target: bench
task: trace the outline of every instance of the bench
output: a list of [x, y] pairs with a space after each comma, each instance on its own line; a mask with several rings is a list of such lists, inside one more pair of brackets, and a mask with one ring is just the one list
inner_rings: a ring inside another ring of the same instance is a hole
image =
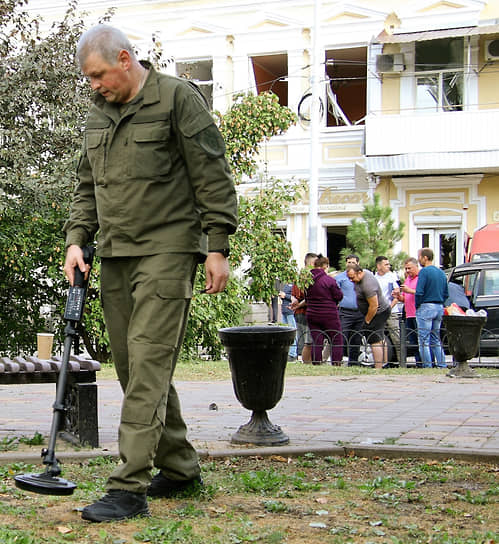
[[[68, 363], [67, 381], [64, 402], [65, 409], [60, 430], [62, 438], [83, 445], [98, 447], [98, 425], [96, 372], [101, 368], [99, 362], [79, 355], [72, 355]], [[58, 356], [54, 356], [49, 360], [42, 360], [32, 356], [17, 356], [12, 359], [5, 357], [0, 357], [0, 385], [47, 383], [57, 383], [62, 359]], [[47, 405], [47, 410], [51, 409]]]

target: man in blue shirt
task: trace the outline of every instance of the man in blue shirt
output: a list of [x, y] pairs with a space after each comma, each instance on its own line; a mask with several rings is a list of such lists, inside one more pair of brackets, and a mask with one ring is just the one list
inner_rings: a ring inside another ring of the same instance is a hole
[[[339, 314], [344, 340], [345, 353], [348, 357], [348, 366], [359, 364], [359, 356], [361, 340], [362, 336], [360, 332], [363, 327], [364, 317], [358, 309], [356, 295], [354, 285], [348, 277], [346, 271], [344, 271], [334, 277], [343, 294], [343, 298], [339, 304]], [[346, 265], [353, 264], [359, 264], [359, 260], [358, 256], [351, 254], [346, 257]]]
[[416, 310], [416, 318], [418, 330], [418, 340], [421, 359], [424, 367], [432, 367], [432, 352], [435, 357], [438, 368], [446, 368], [445, 357], [440, 338], [440, 329], [445, 301], [448, 296], [447, 279], [443, 271], [433, 265], [434, 253], [430, 248], [423, 248], [418, 251], [418, 260], [422, 268], [419, 273], [415, 296]]

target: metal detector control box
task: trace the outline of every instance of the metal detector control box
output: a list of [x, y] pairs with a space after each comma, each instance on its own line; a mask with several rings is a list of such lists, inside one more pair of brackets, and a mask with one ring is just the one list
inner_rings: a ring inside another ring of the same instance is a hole
[[[74, 286], [70, 287], [66, 303], [64, 315], [64, 319], [70, 321], [80, 321], [82, 318], [88, 283], [88, 279], [84, 280], [84, 274], [80, 271], [78, 267], [75, 267], [75, 273]], [[84, 260], [86, 264], [92, 265], [94, 253], [94, 247], [85, 246], [82, 250], [84, 255]]]
[[83, 309], [85, 300], [86, 290], [84, 287], [74, 286], [70, 287], [65, 309], [64, 318], [65, 320], [80, 321], [82, 317]]

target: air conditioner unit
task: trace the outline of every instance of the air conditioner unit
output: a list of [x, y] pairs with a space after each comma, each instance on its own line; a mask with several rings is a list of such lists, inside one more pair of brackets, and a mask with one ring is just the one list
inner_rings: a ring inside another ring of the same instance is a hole
[[499, 39], [495, 39], [491, 40], [485, 40], [485, 60], [490, 61], [499, 60]]
[[387, 73], [400, 72], [404, 71], [405, 67], [404, 60], [404, 55], [401, 53], [397, 54], [383, 54], [377, 55], [376, 60], [376, 69], [377, 73]]

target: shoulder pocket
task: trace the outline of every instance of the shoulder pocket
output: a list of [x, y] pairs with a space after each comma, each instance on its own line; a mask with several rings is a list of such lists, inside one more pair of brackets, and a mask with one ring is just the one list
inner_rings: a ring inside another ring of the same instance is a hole
[[198, 116], [192, 117], [183, 123], [179, 128], [182, 134], [187, 138], [191, 139], [209, 158], [217, 158], [222, 157], [225, 153], [225, 144], [221, 135], [211, 115], [206, 111], [200, 111]]
[[179, 129], [184, 136], [189, 138], [200, 132], [204, 129], [211, 125], [214, 125], [214, 119], [208, 111], [204, 110], [200, 110], [194, 115], [193, 115], [180, 124]]

